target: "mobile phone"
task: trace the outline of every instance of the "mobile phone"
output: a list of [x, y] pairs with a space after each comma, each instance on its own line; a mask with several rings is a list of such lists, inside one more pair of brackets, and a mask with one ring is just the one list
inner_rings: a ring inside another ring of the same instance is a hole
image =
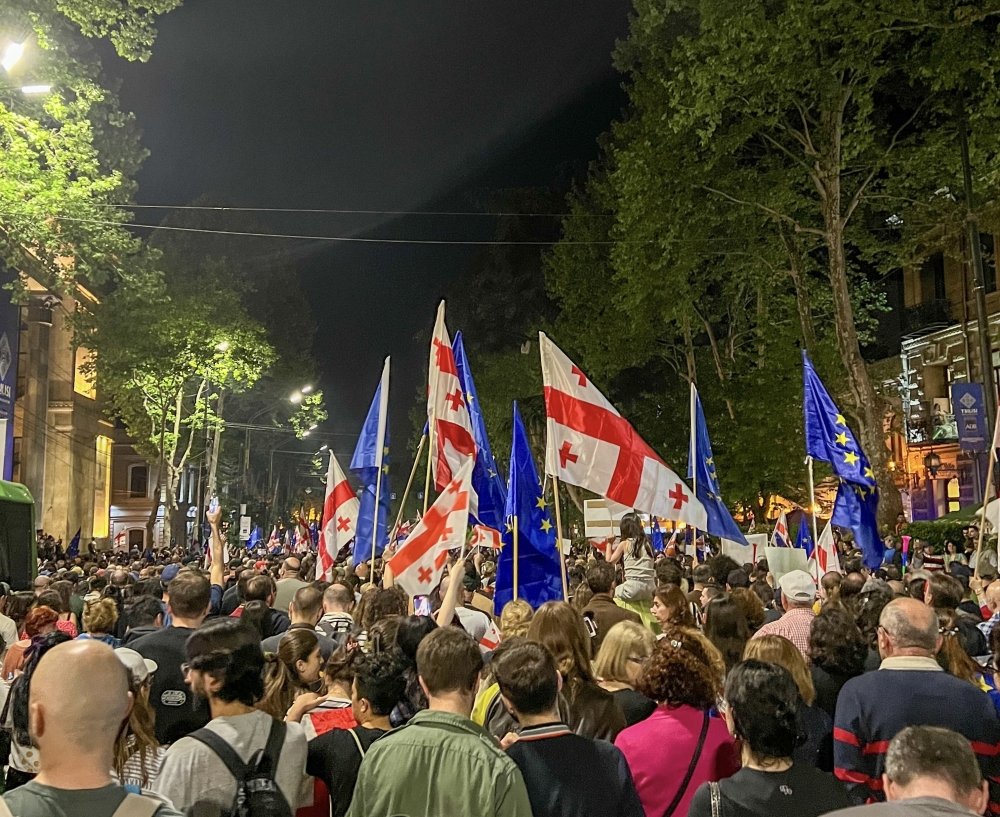
[[414, 599], [414, 610], [416, 615], [421, 616], [431, 616], [431, 604], [428, 596], [416, 596]]
[[208, 513], [214, 513], [218, 510], [220, 505], [219, 500], [217, 496], [213, 496], [210, 500], [208, 508]]

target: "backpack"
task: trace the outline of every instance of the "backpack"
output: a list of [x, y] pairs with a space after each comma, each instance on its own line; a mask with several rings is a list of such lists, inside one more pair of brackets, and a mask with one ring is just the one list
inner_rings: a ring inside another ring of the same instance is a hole
[[[129, 793], [115, 811], [111, 817], [153, 817], [163, 804], [161, 801], [152, 798]], [[0, 817], [14, 817], [4, 801], [0, 798]]]
[[286, 731], [285, 722], [274, 719], [265, 748], [255, 752], [245, 764], [232, 747], [218, 734], [207, 728], [202, 728], [188, 735], [210, 748], [226, 766], [236, 780], [236, 795], [232, 806], [221, 817], [292, 817], [292, 810], [277, 784], [275, 778], [278, 762]]

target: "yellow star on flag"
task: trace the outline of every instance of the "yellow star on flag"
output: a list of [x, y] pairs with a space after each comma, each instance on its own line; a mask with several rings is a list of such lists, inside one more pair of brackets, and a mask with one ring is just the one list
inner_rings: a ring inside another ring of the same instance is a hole
[[843, 415], [838, 413], [835, 418], [835, 425], [843, 426], [846, 427], [846, 421]]
[[546, 517], [541, 523], [540, 527], [543, 532], [548, 533], [552, 527], [551, 523]]
[[544, 496], [539, 496], [539, 497], [536, 503], [536, 507], [540, 509], [545, 509], [547, 506]]
[[859, 461], [858, 455], [852, 451], [850, 451], [845, 454], [845, 462], [853, 466]]
[[871, 468], [867, 466], [864, 470], [864, 477], [874, 479], [874, 474]]
[[848, 442], [848, 438], [846, 432], [842, 432], [835, 436], [835, 442], [843, 446], [847, 446]]

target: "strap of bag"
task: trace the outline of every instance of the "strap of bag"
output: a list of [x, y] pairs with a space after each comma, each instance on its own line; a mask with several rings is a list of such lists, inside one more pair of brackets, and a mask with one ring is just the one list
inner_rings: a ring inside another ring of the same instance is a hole
[[709, 784], [711, 808], [711, 817], [721, 817], [721, 796], [719, 784], [718, 782], [710, 782]]
[[200, 728], [188, 736], [209, 747], [220, 759], [237, 781], [241, 780], [246, 776], [247, 766], [231, 746], [220, 736], [208, 728]]
[[664, 817], [672, 817], [680, 802], [684, 796], [688, 788], [698, 762], [702, 753], [708, 730], [710, 720], [708, 711], [705, 711], [702, 727], [698, 742], [686, 773], [676, 794], [664, 813]]
[[354, 728], [350, 728], [348, 731], [351, 735], [362, 758], [364, 758], [366, 753], [356, 732]]
[[162, 804], [162, 802], [152, 798], [129, 793], [112, 815], [112, 817], [152, 817]]
[[268, 758], [269, 766], [269, 772], [273, 778], [276, 775], [278, 762], [283, 745], [286, 731], [286, 725], [283, 720], [273, 719], [268, 739], [264, 751], [264, 757]]

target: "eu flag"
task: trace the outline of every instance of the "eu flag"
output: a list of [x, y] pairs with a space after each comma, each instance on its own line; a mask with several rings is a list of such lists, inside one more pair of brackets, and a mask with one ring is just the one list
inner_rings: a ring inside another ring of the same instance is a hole
[[80, 543], [82, 531], [81, 527], [72, 538], [66, 549], [66, 556], [69, 558], [76, 558], [80, 552]]
[[452, 345], [458, 375], [469, 412], [477, 453], [472, 476], [472, 485], [478, 496], [478, 522], [501, 532], [504, 527], [504, 512], [506, 501], [506, 492], [503, 480], [499, 473], [489, 442], [470, 366], [465, 352], [461, 330], [455, 336]]
[[260, 526], [254, 526], [248, 539], [246, 546], [247, 551], [251, 552], [255, 550], [255, 549], [261, 541], [262, 537], [262, 531]]
[[863, 552], [866, 566], [876, 570], [882, 562], [883, 546], [876, 527], [878, 497], [875, 476], [868, 460], [815, 370], [805, 350], [803, 350], [804, 384], [804, 416], [807, 454], [814, 459], [829, 462], [840, 482], [831, 523], [852, 529], [857, 544]]
[[658, 523], [658, 518], [654, 516], [652, 517], [651, 532], [651, 544], [655, 552], [663, 552], [665, 548], [665, 545], [662, 531]]
[[808, 517], [803, 516], [798, 528], [795, 547], [805, 550], [807, 558], [811, 558], [813, 554], [814, 544], [810, 528], [810, 522]]
[[[377, 543], [377, 556], [387, 544], [387, 521], [391, 495], [388, 476], [389, 464], [389, 434], [387, 410], [389, 363], [387, 358], [384, 368], [382, 378], [376, 390], [349, 467], [358, 477], [362, 487], [358, 520], [356, 526], [353, 558], [354, 564], [373, 559], [373, 542]], [[376, 493], [379, 498], [376, 514]]]
[[[502, 548], [497, 563], [497, 573], [494, 597], [495, 612], [499, 615], [505, 604], [515, 598], [524, 599], [535, 608], [548, 601], [563, 599], [561, 563], [557, 549], [555, 526], [539, 480], [526, 433], [516, 403], [513, 412], [513, 430]], [[515, 548], [513, 533], [516, 521], [518, 536]], [[517, 576], [515, 588], [515, 557], [517, 561]]]
[[694, 430], [691, 449], [689, 453], [688, 478], [694, 480], [697, 499], [704, 505], [707, 515], [706, 531], [710, 534], [748, 546], [750, 545], [722, 500], [713, 454], [700, 399], [696, 388], [692, 382], [691, 387], [692, 419]]

